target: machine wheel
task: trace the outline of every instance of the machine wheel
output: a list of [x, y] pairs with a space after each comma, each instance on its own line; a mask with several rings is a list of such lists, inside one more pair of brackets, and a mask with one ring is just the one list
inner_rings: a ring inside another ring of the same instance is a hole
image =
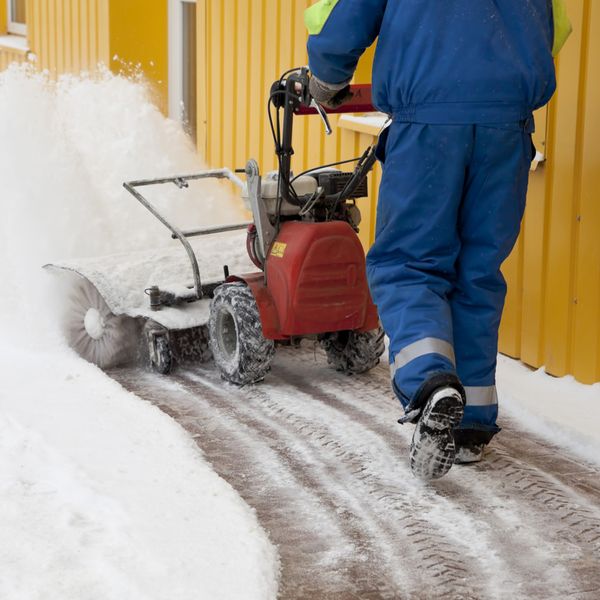
[[201, 326], [182, 330], [174, 330], [169, 332], [169, 338], [173, 354], [176, 356], [178, 362], [193, 363], [203, 363], [207, 362], [213, 357], [210, 348], [209, 335], [207, 326]]
[[379, 328], [366, 332], [344, 331], [328, 334], [321, 339], [321, 344], [327, 354], [328, 362], [338, 371], [350, 374], [357, 374], [365, 372], [375, 367], [384, 351], [384, 331]]
[[210, 345], [216, 365], [225, 380], [238, 385], [250, 384], [262, 380], [269, 370], [274, 352], [274, 342], [264, 338], [258, 308], [252, 292], [244, 283], [226, 283], [216, 289], [211, 305], [209, 321]]
[[152, 369], [159, 374], [166, 375], [172, 371], [174, 362], [169, 333], [165, 328], [149, 320], [145, 327], [145, 334], [148, 350], [149, 362]]
[[125, 316], [117, 316], [113, 314], [105, 301], [93, 284], [87, 280], [77, 276], [74, 280], [74, 285], [70, 290], [68, 307], [63, 316], [63, 329], [68, 343], [80, 356], [101, 368], [107, 368], [117, 366], [135, 358], [139, 329], [135, 319]]

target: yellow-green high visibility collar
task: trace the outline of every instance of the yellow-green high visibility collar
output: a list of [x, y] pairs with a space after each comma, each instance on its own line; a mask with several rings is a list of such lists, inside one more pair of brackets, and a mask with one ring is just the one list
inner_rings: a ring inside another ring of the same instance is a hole
[[559, 53], [572, 31], [572, 25], [567, 14], [565, 0], [553, 0], [554, 37], [552, 53], [554, 57]]
[[316, 35], [320, 34], [331, 13], [337, 4], [339, 0], [320, 0], [320, 1], [306, 9], [304, 14], [305, 24], [310, 35]]

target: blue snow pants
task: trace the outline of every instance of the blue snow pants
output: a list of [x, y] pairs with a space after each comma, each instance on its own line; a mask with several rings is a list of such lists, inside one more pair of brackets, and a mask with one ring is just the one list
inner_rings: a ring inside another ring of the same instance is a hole
[[524, 210], [530, 164], [534, 150], [530, 135], [532, 120], [503, 127], [476, 125], [434, 125], [394, 122], [381, 136], [377, 152], [383, 165], [376, 226], [376, 240], [367, 257], [369, 285], [384, 328], [390, 339], [390, 363], [393, 387], [407, 413], [418, 408], [419, 395], [427, 381], [445, 374], [459, 379], [465, 390], [466, 406], [460, 429], [477, 431], [489, 441], [498, 430], [496, 423], [498, 409], [495, 381], [499, 325], [507, 288], [499, 268], [515, 244]]

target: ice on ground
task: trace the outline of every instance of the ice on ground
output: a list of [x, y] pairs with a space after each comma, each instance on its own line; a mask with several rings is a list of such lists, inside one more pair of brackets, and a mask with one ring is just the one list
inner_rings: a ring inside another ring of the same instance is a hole
[[[274, 598], [277, 592], [278, 562], [276, 552], [254, 515], [232, 488], [211, 470], [192, 441], [169, 417], [125, 391], [96, 368], [75, 356], [66, 346], [57, 328], [49, 275], [40, 266], [58, 258], [90, 256], [172, 244], [168, 232], [121, 188], [123, 180], [192, 172], [203, 167], [180, 127], [162, 116], [149, 100], [144, 85], [105, 73], [97, 77], [63, 78], [56, 83], [20, 67], [0, 73], [0, 277], [3, 285], [0, 308], [0, 599], [189, 599]], [[163, 190], [152, 200], [172, 218], [192, 227], [242, 219], [237, 198], [231, 198], [224, 187], [204, 182], [183, 194], [176, 188]]]

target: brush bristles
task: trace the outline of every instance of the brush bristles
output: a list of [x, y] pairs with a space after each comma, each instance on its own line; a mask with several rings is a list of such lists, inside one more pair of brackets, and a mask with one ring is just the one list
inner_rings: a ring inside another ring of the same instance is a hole
[[[64, 330], [68, 343], [80, 356], [102, 368], [113, 367], [128, 361], [135, 355], [137, 333], [135, 320], [129, 317], [113, 315], [106, 303], [95, 287], [87, 280], [79, 279], [70, 292], [68, 306], [64, 321]], [[91, 337], [85, 328], [85, 317], [90, 308], [96, 309], [100, 314], [104, 324], [104, 330], [102, 335], [98, 340]]]

